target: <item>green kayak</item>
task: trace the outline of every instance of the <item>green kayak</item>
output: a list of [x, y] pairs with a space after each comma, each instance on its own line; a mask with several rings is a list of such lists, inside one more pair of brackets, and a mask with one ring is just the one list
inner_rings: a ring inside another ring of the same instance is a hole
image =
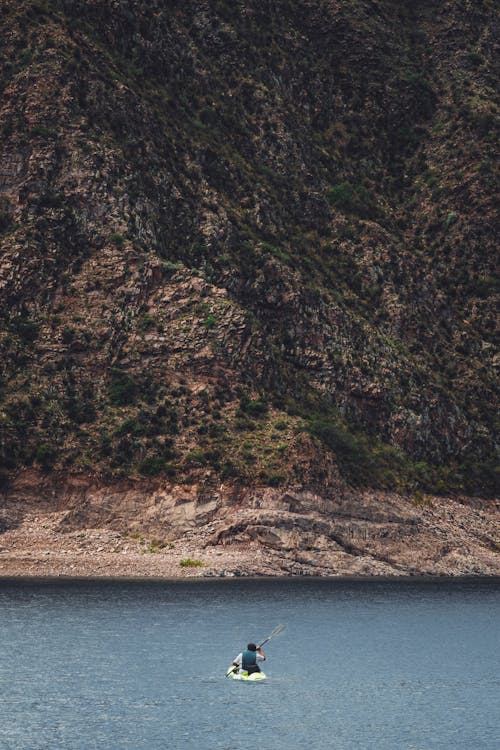
[[266, 679], [266, 675], [262, 672], [255, 672], [249, 675], [247, 671], [243, 671], [239, 672], [233, 670], [233, 667], [230, 667], [226, 675], [228, 677], [234, 680], [240, 681], [255, 682], [261, 682]]

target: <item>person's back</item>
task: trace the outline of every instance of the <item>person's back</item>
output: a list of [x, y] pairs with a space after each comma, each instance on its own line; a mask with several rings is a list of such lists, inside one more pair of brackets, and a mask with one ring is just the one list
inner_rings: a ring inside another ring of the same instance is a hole
[[249, 643], [246, 649], [241, 652], [236, 658], [233, 663], [233, 666], [237, 667], [242, 671], [246, 671], [249, 675], [261, 671], [257, 661], [262, 661], [266, 658], [260, 646], [257, 646], [253, 643]]

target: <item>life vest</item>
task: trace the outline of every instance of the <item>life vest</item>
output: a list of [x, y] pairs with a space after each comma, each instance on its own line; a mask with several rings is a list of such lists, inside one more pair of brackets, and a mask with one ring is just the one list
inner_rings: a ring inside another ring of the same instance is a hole
[[242, 669], [244, 670], [248, 669], [248, 667], [256, 665], [257, 661], [256, 656], [256, 652], [254, 651], [244, 650], [242, 653]]

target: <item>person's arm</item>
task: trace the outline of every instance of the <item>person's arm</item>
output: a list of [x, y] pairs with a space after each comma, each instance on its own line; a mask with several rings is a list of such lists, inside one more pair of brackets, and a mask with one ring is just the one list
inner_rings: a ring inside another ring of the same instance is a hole
[[237, 667], [241, 667], [242, 661], [242, 652], [240, 652], [233, 662], [233, 666]]
[[266, 660], [265, 654], [264, 653], [261, 647], [258, 647], [257, 650], [257, 660]]

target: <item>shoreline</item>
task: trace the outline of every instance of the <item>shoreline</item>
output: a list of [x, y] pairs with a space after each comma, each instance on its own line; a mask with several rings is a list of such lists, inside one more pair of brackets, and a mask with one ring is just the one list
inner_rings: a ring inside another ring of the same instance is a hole
[[365, 583], [369, 582], [394, 584], [405, 583], [435, 583], [442, 582], [459, 584], [469, 582], [500, 584], [500, 575], [446, 575], [422, 574], [395, 576], [381, 575], [350, 576], [346, 575], [326, 575], [322, 576], [306, 575], [285, 575], [253, 576], [248, 575], [234, 576], [189, 576], [181, 577], [114, 576], [76, 575], [54, 575], [50, 576], [17, 574], [5, 575], [0, 573], [0, 584], [5, 583], [30, 582], [51, 584], [60, 582], [67, 583], [92, 582], [99, 583], [136, 583], [169, 584], [231, 582], [266, 583], [289, 582], [298, 584], [307, 582], [324, 583]]
[[318, 495], [308, 490], [248, 489], [234, 497], [222, 486], [216, 499], [207, 502], [194, 486], [186, 497], [158, 489], [154, 491], [97, 489], [80, 494], [68, 488], [36, 495], [31, 491], [19, 488], [0, 499], [0, 577], [33, 579], [186, 580], [297, 578], [384, 580], [396, 579], [491, 578], [500, 575], [500, 508], [497, 502], [433, 497], [417, 504], [406, 496], [373, 492]]

